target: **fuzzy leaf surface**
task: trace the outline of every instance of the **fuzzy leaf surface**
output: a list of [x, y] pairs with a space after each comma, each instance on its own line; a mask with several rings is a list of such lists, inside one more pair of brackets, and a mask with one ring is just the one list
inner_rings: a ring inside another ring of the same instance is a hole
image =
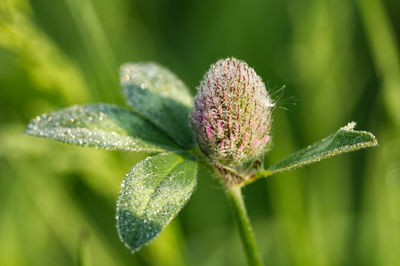
[[183, 154], [162, 154], [148, 158], [140, 162], [127, 174], [122, 183], [122, 187], [117, 204], [117, 227], [120, 238], [131, 251], [136, 251], [149, 242], [157, 237], [160, 233], [178, 213], [182, 209], [194, 190], [197, 182], [197, 163], [189, 158], [189, 155]]
[[143, 62], [134, 64], [126, 64], [121, 66], [121, 82], [127, 102], [132, 108], [157, 126], [184, 148], [189, 148], [193, 146], [194, 142], [191, 129], [188, 121], [192, 106], [192, 99], [189, 91], [181, 80], [176, 77], [171, 71], [155, 63], [149, 62]]
[[74, 106], [39, 116], [31, 120], [25, 132], [30, 135], [58, 140], [65, 143], [107, 149], [115, 149], [133, 151], [156, 152], [161, 152], [167, 150], [176, 151], [181, 149], [172, 140], [152, 124], [130, 110], [110, 104], [90, 104], [86, 105]]
[[293, 154], [287, 158], [271, 166], [267, 171], [270, 174], [277, 172], [283, 171], [302, 166], [333, 156], [343, 153], [358, 150], [364, 148], [376, 146], [378, 144], [374, 135], [370, 132], [353, 130], [356, 124], [354, 121], [341, 128], [337, 132], [314, 144]]

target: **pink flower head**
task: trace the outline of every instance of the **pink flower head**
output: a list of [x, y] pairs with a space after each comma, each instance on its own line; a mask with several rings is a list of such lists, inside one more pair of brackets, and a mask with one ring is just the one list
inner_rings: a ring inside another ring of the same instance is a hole
[[261, 154], [265, 149], [270, 137], [271, 117], [271, 109], [274, 104], [267, 92], [264, 84], [261, 78], [255, 73], [254, 69], [250, 67], [243, 61], [233, 58], [227, 58], [218, 61], [210, 67], [209, 71], [204, 75], [203, 79], [197, 89], [197, 95], [194, 101], [194, 109], [192, 116], [191, 123], [198, 143], [203, 152], [213, 161], [229, 165], [234, 165]]

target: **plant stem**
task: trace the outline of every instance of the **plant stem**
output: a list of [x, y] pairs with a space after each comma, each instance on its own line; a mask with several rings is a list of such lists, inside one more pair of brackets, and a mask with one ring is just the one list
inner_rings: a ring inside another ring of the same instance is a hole
[[255, 238], [246, 209], [243, 199], [241, 191], [241, 187], [238, 185], [225, 185], [225, 193], [227, 197], [231, 207], [233, 215], [238, 227], [241, 239], [246, 255], [249, 266], [262, 266], [263, 263], [256, 244]]

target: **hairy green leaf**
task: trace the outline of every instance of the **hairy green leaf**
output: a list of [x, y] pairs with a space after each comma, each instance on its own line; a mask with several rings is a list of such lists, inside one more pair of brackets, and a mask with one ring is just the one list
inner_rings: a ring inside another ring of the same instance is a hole
[[155, 63], [147, 62], [146, 63], [126, 64], [121, 66], [121, 84], [124, 90], [124, 93], [128, 103], [136, 111], [152, 122], [183, 147], [188, 148], [192, 147], [194, 144], [192, 133], [188, 120], [192, 107], [192, 100], [188, 90], [182, 81], [175, 76], [171, 71]]
[[135, 113], [127, 109], [112, 105], [106, 104], [92, 104], [88, 105], [74, 106], [56, 111], [49, 114], [44, 114], [31, 120], [25, 132], [30, 135], [54, 139], [66, 143], [71, 144], [109, 149], [115, 149], [132, 151], [161, 152], [166, 150], [177, 151], [181, 149], [171, 139], [153, 125]]
[[139, 163], [127, 174], [122, 183], [122, 187], [117, 204], [117, 228], [121, 239], [131, 251], [135, 251], [152, 240], [157, 237], [162, 230], [177, 214], [185, 204], [194, 190], [197, 180], [197, 163], [189, 159], [187, 154], [174, 154], [170, 153], [147, 158]]
[[365, 131], [358, 131], [354, 130], [356, 123], [352, 122], [346, 126], [341, 128], [335, 133], [320, 141], [313, 144], [312, 145], [293, 154], [287, 158], [270, 167], [267, 171], [270, 174], [290, 169], [319, 161], [322, 159], [337, 155], [341, 153], [348, 152], [368, 147], [372, 147], [377, 145], [377, 140], [373, 134]]

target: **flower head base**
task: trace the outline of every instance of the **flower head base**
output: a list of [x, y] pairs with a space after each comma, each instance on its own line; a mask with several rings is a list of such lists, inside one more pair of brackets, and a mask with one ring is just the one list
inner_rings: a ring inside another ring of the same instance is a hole
[[242, 61], [234, 58], [227, 58], [218, 61], [210, 67], [197, 89], [197, 95], [191, 121], [195, 134], [197, 140], [201, 149], [212, 161], [226, 165], [234, 165], [251, 159], [262, 153], [265, 149], [266, 145], [270, 139], [271, 115], [271, 109], [274, 104], [267, 92], [264, 84], [261, 79], [252, 68]]

